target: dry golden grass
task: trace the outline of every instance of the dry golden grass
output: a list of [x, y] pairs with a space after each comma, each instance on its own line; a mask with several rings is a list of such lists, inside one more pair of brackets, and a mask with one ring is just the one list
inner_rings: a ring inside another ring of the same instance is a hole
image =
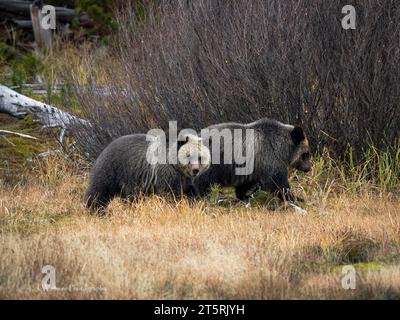
[[[323, 192], [324, 187], [306, 190], [308, 215], [302, 217], [290, 210], [271, 211], [262, 207], [244, 208], [227, 208], [214, 206], [204, 201], [193, 205], [186, 202], [175, 203], [158, 197], [146, 198], [134, 205], [117, 199], [112, 202], [104, 219], [90, 215], [81, 201], [87, 181], [86, 174], [74, 174], [56, 159], [37, 162], [36, 171], [13, 186], [4, 183], [0, 184], [0, 298], [33, 299], [97, 298], [124, 299], [213, 299], [289, 299], [396, 298], [400, 298], [400, 202], [388, 193], [363, 192], [350, 194], [343, 192]], [[353, 264], [357, 271], [356, 290], [344, 290], [341, 285], [342, 265]], [[56, 283], [58, 290], [44, 291], [41, 286], [43, 265], [53, 265], [56, 269]], [[312, 185], [302, 177], [296, 186], [299, 192], [303, 184]]]

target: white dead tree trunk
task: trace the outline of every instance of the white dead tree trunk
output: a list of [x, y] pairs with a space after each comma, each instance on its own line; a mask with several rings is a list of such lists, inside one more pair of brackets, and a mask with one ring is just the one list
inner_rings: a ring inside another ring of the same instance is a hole
[[87, 126], [91, 126], [90, 122], [86, 120], [78, 118], [70, 114], [52, 106], [36, 100], [32, 99], [4, 86], [0, 85], [0, 112], [5, 113], [18, 118], [23, 118], [31, 113], [35, 117], [36, 121], [46, 128], [60, 128], [59, 140], [62, 142], [64, 137], [72, 126], [78, 124]]
[[30, 5], [30, 11], [33, 30], [34, 35], [36, 44], [38, 50], [45, 50], [50, 51], [52, 48], [52, 33], [51, 29], [43, 29], [42, 22], [43, 16], [41, 11], [41, 7], [37, 6], [35, 3]]

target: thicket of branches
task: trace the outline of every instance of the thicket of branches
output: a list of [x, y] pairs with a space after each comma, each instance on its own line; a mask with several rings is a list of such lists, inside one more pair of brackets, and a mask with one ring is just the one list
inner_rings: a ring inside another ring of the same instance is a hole
[[[94, 125], [92, 129], [79, 131], [78, 140], [94, 158], [115, 137], [134, 132], [145, 132], [150, 128], [159, 127], [167, 129], [169, 120], [177, 120], [179, 127], [200, 129], [211, 124], [226, 121], [249, 122], [266, 116], [304, 127], [314, 148], [328, 147], [335, 156], [343, 155], [348, 143], [360, 154], [371, 142], [380, 147], [397, 144], [400, 128], [400, 3], [395, 0], [362, 0], [352, 1], [357, 13], [355, 30], [343, 30], [341, 20], [344, 16], [341, 11], [348, 1], [305, 0], [234, 0], [198, 0], [194, 1], [163, 1], [159, 4], [145, 7], [129, 7], [118, 15], [118, 43], [114, 54], [118, 67], [109, 68], [108, 78], [113, 87], [107, 97], [97, 95], [91, 90], [79, 90], [78, 97], [86, 116]], [[140, 11], [140, 18], [134, 13]]]

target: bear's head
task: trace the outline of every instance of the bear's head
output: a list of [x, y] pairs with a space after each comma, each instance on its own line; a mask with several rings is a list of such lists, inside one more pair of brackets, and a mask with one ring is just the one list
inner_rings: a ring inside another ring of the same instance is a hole
[[302, 128], [300, 127], [294, 127], [290, 134], [294, 146], [290, 164], [290, 167], [304, 172], [309, 172], [312, 167], [310, 156], [310, 149], [309, 145], [308, 140]]
[[178, 141], [177, 146], [177, 161], [176, 168], [185, 176], [190, 178], [194, 178], [199, 176], [203, 173], [210, 167], [211, 161], [211, 156], [209, 148], [203, 144], [202, 138], [192, 134], [187, 134], [182, 141]]

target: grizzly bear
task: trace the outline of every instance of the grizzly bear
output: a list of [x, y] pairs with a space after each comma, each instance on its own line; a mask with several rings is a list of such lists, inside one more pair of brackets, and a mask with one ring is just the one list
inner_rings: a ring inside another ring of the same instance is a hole
[[[266, 118], [248, 124], [234, 123], [222, 123], [210, 126], [202, 130], [201, 135], [205, 144], [209, 147], [212, 157], [212, 164], [205, 174], [194, 181], [202, 197], [205, 195], [212, 184], [218, 184], [224, 187], [235, 187], [237, 199], [244, 200], [249, 197], [249, 193], [258, 187], [265, 191], [274, 193], [283, 200], [292, 202], [297, 199], [291, 193], [288, 178], [289, 169], [293, 168], [306, 172], [311, 170], [310, 153], [309, 143], [302, 128], [286, 124]], [[227, 134], [234, 137], [236, 131], [243, 132], [238, 139], [226, 142], [218, 148], [214, 148], [213, 144], [220, 141]], [[234, 157], [238, 152], [234, 150], [237, 145], [241, 147], [240, 151], [252, 154], [245, 162], [238, 163]], [[244, 166], [251, 168], [250, 172], [238, 174], [238, 169], [243, 169]], [[233, 160], [230, 164], [223, 161], [228, 152]], [[252, 131], [251, 139], [247, 139], [245, 130]], [[215, 163], [216, 156], [222, 161]]]
[[161, 159], [157, 153], [160, 146], [166, 146], [165, 142], [161, 142], [154, 135], [134, 134], [120, 137], [112, 142], [104, 149], [95, 162], [91, 172], [89, 184], [85, 197], [86, 205], [92, 209], [104, 208], [113, 197], [118, 196], [135, 200], [140, 195], [160, 194], [158, 195], [168, 194], [179, 197], [185, 194], [192, 196], [199, 194], [193, 183], [195, 179], [207, 170], [211, 161], [209, 149], [203, 144], [201, 139], [197, 136], [189, 134], [185, 136], [183, 141], [177, 141], [173, 144], [174, 148], [166, 148], [168, 153], [172, 155], [172, 150], [176, 150], [174, 163], [159, 161]]

